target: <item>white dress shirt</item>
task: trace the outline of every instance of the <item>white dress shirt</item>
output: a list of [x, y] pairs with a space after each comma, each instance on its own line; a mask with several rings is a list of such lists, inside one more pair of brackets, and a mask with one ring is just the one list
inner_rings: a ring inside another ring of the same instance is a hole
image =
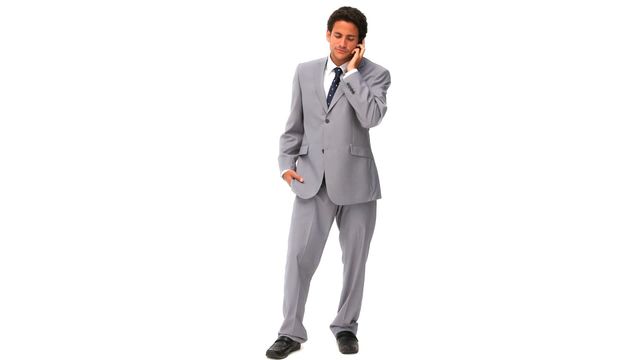
[[[327, 97], [330, 88], [336, 73], [332, 70], [338, 67], [332, 60], [330, 56], [327, 56], [327, 59], [325, 67], [324, 78], [324, 83], [325, 97]], [[342, 70], [341, 81], [345, 78], [358, 71], [357, 68], [347, 72], [347, 66], [349, 62], [348, 61], [339, 66]], [[289, 170], [288, 168], [281, 173], [281, 177]]]
[[[327, 98], [330, 87], [335, 76], [335, 73], [332, 71], [338, 66], [334, 64], [329, 55], [326, 62], [324, 81], [325, 96]], [[347, 73], [347, 69], [348, 61], [338, 67], [342, 69], [341, 81], [342, 80], [357, 71], [359, 70], [355, 69], [348, 72]]]

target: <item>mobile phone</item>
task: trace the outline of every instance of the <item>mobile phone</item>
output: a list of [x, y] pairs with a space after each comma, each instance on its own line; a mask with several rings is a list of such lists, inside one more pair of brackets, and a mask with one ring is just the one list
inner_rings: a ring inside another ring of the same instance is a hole
[[[351, 60], [355, 54], [353, 53], [351, 53], [349, 57], [349, 60]], [[362, 45], [361, 41], [360, 43], [356, 44], [358, 45]]]

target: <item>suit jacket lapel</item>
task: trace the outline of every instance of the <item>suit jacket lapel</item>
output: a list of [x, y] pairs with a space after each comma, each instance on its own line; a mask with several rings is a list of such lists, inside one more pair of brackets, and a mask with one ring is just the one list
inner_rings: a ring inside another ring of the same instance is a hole
[[324, 89], [324, 73], [326, 66], [327, 59], [324, 61], [318, 61], [318, 66], [315, 70], [314, 79], [316, 93], [319, 98], [325, 113], [325, 115], [328, 111], [328, 107], [326, 103], [326, 97]]
[[[327, 97], [324, 88], [324, 73], [328, 59], [326, 57], [324, 61], [318, 61], [318, 68], [316, 69], [315, 80], [316, 86], [315, 86], [317, 94], [321, 101], [325, 114], [329, 112], [338, 101], [342, 97], [344, 96], [344, 88], [342, 80], [337, 88], [331, 103], [330, 106], [327, 106], [326, 101]], [[359, 71], [366, 66], [367, 60], [366, 58], [363, 58], [358, 68]]]
[[[327, 111], [329, 112], [344, 94], [344, 89], [342, 81], [341, 81], [338, 86], [334, 95], [331, 103]], [[325, 105], [326, 103], [326, 98], [325, 100]]]

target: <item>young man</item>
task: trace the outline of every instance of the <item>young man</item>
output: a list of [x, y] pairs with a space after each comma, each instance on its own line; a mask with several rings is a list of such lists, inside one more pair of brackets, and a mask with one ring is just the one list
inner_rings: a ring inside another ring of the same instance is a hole
[[281, 175], [295, 194], [288, 244], [283, 311], [284, 319], [276, 341], [266, 352], [267, 357], [281, 359], [300, 348], [300, 344], [308, 339], [302, 322], [311, 279], [319, 263], [333, 220], [337, 222], [344, 266], [342, 291], [337, 315], [329, 327], [337, 339], [339, 351], [345, 354], [358, 353], [357, 328], [363, 293], [365, 266], [376, 221], [376, 201], [381, 195], [377, 170], [370, 144], [369, 129], [379, 124], [387, 111], [386, 92], [390, 85], [389, 71], [364, 57], [367, 24], [365, 15], [353, 7], [341, 7], [330, 16], [327, 26], [326, 38], [330, 46], [330, 56], [299, 64], [294, 77], [291, 112], [280, 140], [279, 164]]

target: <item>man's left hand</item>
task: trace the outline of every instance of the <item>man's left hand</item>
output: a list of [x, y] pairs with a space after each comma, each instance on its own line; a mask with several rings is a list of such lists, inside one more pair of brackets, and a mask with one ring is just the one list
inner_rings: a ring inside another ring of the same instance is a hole
[[364, 55], [365, 49], [365, 45], [364, 38], [362, 43], [357, 45], [355, 49], [353, 51], [353, 56], [348, 65], [347, 66], [347, 71], [350, 71], [354, 69], [357, 69]]

